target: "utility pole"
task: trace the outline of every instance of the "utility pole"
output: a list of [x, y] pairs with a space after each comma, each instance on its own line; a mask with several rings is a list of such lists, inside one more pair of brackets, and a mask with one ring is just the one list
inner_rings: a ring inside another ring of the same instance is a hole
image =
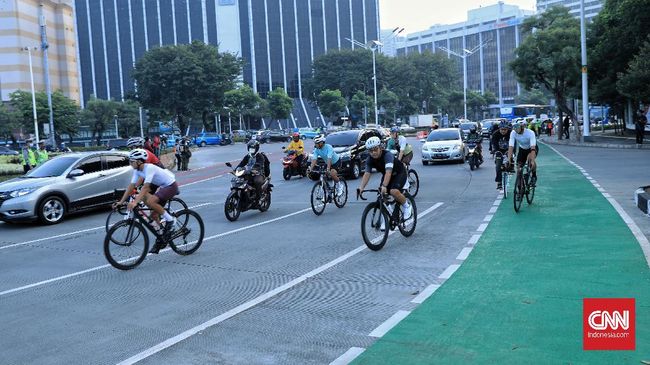
[[581, 15], [580, 19], [581, 39], [581, 61], [582, 65], [581, 69], [582, 77], [582, 98], [583, 120], [583, 141], [586, 142], [590, 140], [590, 120], [588, 94], [588, 70], [587, 61], [586, 38], [586, 30], [585, 17], [584, 0], [580, 0]]
[[[35, 142], [37, 146], [39, 142], [39, 131], [37, 117], [35, 94], [34, 79], [32, 63], [31, 48], [29, 47], [24, 47], [23, 50], [26, 50], [28, 53], [30, 73], [32, 97], [33, 115], [36, 141]], [[36, 49], [36, 47], [33, 48]]]
[[49, 139], [52, 146], [56, 146], [55, 138], [55, 134], [53, 120], [53, 113], [51, 93], [51, 87], [49, 75], [48, 50], [49, 46], [47, 41], [46, 26], [45, 16], [43, 10], [43, 6], [42, 2], [39, 6], [39, 24], [41, 32], [41, 47], [43, 51], [44, 75], [47, 96], [48, 100], [49, 116], [49, 126], [50, 134]]

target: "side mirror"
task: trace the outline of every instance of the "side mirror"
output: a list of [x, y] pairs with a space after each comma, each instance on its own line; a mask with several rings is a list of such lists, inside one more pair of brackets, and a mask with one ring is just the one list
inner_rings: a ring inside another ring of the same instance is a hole
[[69, 178], [73, 178], [81, 176], [85, 174], [85, 172], [81, 169], [75, 169], [71, 171], [68, 176]]
[[232, 168], [232, 164], [230, 162], [226, 162], [225, 165]]

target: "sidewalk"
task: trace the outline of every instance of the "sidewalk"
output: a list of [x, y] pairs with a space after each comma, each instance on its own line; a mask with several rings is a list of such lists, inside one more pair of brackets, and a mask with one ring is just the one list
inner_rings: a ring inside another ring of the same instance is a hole
[[638, 149], [650, 149], [650, 136], [646, 136], [644, 145], [637, 145], [634, 136], [618, 136], [607, 130], [604, 134], [599, 131], [592, 131], [590, 137], [592, 141], [590, 142], [580, 142], [575, 140], [575, 135], [572, 135], [570, 140], [563, 139], [559, 141], [556, 134], [550, 137], [546, 135], [540, 135], [539, 140], [545, 143], [552, 144], [586, 147], [609, 148]]
[[[355, 360], [354, 364], [632, 364], [650, 360], [650, 270], [637, 240], [609, 202], [573, 167], [547, 147], [540, 146], [538, 187], [533, 205], [523, 203], [521, 213], [515, 214], [511, 196], [503, 200], [490, 224], [463, 265], [437, 291], [406, 318]], [[582, 351], [583, 298], [604, 298], [636, 298], [636, 351]]]

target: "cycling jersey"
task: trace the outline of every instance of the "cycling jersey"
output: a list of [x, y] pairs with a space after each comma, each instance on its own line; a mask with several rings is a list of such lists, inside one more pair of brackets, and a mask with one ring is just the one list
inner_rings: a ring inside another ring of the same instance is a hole
[[334, 152], [334, 150], [332, 146], [328, 144], [323, 144], [325, 145], [321, 148], [315, 148], [311, 156], [313, 160], [318, 158], [318, 157], [322, 158], [326, 163], [328, 159], [332, 159], [331, 160], [332, 165], [336, 164], [339, 160], [339, 156]]
[[379, 158], [375, 159], [369, 156], [366, 160], [366, 172], [372, 172], [372, 169], [382, 173], [383, 176], [387, 170], [391, 169], [392, 171], [391, 175], [393, 176], [407, 172], [402, 162], [397, 159], [391, 152], [384, 150]]
[[507, 152], [509, 146], [510, 134], [515, 132], [509, 130], [505, 135], [498, 131], [493, 134], [491, 140], [491, 145], [494, 152], [500, 151], [503, 153]]
[[412, 147], [409, 143], [408, 145], [406, 138], [403, 136], [398, 136], [398, 143], [396, 143], [395, 139], [391, 138], [389, 140], [387, 144], [387, 150], [396, 150], [398, 155], [400, 151], [403, 151], [403, 154], [406, 155], [412, 152]]
[[164, 168], [164, 166], [160, 161], [158, 157], [153, 153], [148, 153], [146, 162], [144, 163], [156, 165], [161, 168]]
[[519, 148], [527, 150], [531, 149], [531, 146], [536, 146], [536, 139], [535, 134], [532, 130], [524, 129], [522, 134], [520, 134], [515, 131], [513, 131], [510, 135], [509, 143], [509, 147], [515, 147], [515, 142], [518, 144]]
[[131, 183], [136, 184], [139, 178], [143, 178], [145, 184], [152, 184], [160, 187], [164, 187], [172, 185], [175, 181], [175, 175], [171, 171], [163, 169], [153, 164], [145, 163], [143, 167], [142, 171], [138, 170], [134, 170], [133, 176], [131, 182]]

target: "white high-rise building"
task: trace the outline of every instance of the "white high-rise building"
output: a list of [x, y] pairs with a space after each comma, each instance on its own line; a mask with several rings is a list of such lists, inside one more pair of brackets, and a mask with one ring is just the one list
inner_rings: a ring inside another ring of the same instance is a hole
[[[577, 18], [580, 17], [580, 0], [537, 0], [537, 12], [543, 12], [547, 9], [553, 6], [560, 5], [568, 8], [571, 15]], [[585, 18], [589, 20], [597, 15], [602, 8], [604, 4], [604, 0], [585, 0]]]

